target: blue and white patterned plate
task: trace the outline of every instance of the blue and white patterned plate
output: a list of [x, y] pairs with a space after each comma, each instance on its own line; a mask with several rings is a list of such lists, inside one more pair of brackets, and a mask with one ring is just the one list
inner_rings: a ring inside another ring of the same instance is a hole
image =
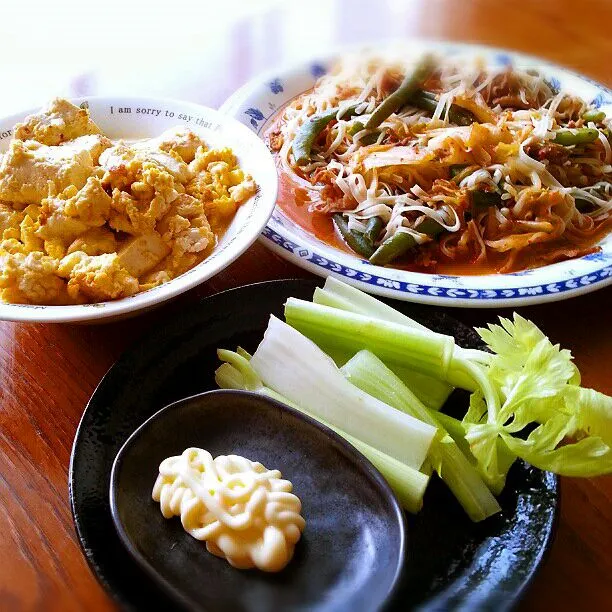
[[[448, 306], [489, 307], [511, 307], [564, 299], [599, 289], [612, 283], [612, 235], [601, 241], [602, 251], [584, 257], [516, 273], [473, 276], [457, 276], [419, 273], [376, 266], [321, 242], [292, 222], [277, 207], [262, 234], [264, 244], [283, 257], [302, 267], [322, 276], [332, 274], [366, 291], [397, 299]], [[318, 77], [325, 73], [338, 54], [260, 75], [235, 92], [221, 107], [220, 111], [232, 116], [262, 136], [280, 109], [294, 98], [312, 87]], [[581, 96], [612, 115], [612, 91], [586, 78], [536, 58], [482, 46], [444, 43], [435, 41], [414, 41], [405, 45], [408, 51], [432, 49], [441, 54], [469, 53], [485, 57], [494, 66], [513, 64], [518, 67], [542, 69], [552, 84]]]

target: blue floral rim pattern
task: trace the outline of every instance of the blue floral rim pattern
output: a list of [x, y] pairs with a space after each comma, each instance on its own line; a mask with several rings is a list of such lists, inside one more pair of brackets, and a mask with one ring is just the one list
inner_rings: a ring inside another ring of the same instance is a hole
[[539, 296], [557, 294], [596, 284], [603, 281], [612, 282], [612, 264], [599, 270], [561, 282], [515, 288], [491, 289], [476, 289], [448, 288], [444, 287], [405, 282], [382, 277], [375, 274], [368, 274], [340, 264], [318, 255], [308, 248], [290, 241], [267, 226], [263, 232], [263, 236], [268, 240], [296, 256], [328, 271], [342, 276], [348, 279], [409, 294], [429, 295], [441, 298], [455, 299], [490, 300], [519, 298], [523, 299], [528, 296]]

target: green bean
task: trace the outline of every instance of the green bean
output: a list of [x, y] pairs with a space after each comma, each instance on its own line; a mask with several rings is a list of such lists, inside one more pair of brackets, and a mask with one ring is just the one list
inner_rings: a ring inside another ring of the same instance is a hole
[[423, 90], [417, 90], [409, 99], [407, 103], [410, 105], [432, 113], [434, 112], [438, 104], [438, 100], [436, 96], [432, 92], [428, 92]]
[[405, 76], [399, 87], [390, 95], [382, 101], [372, 114], [367, 122], [365, 127], [369, 129], [376, 128], [392, 114], [407, 103], [409, 99], [416, 90], [433, 72], [435, 68], [435, 63], [431, 55], [425, 55], [418, 63], [414, 70]]
[[454, 179], [459, 175], [467, 168], [469, 167], [468, 165], [464, 164], [458, 164], [454, 165], [451, 165], [449, 168], [450, 177]]
[[472, 214], [476, 214], [494, 206], [499, 208], [502, 204], [501, 194], [497, 192], [491, 192], [478, 190], [470, 191], [470, 197]]
[[[593, 211], [598, 207], [590, 200], [579, 196], [575, 198], [575, 206], [578, 211], [584, 213]], [[608, 200], [608, 194], [607, 189], [612, 183], [606, 181], [602, 181], [595, 185], [592, 194], [593, 195], [601, 199]]]
[[[298, 165], [304, 165], [310, 162], [312, 147], [316, 139], [330, 122], [335, 118], [340, 109], [336, 107], [322, 113], [316, 114], [309, 117], [302, 123], [294, 139], [292, 147], [295, 160]], [[344, 112], [343, 117], [349, 118], [355, 113], [355, 109], [359, 105], [355, 104], [348, 107]]]
[[335, 213], [333, 216], [333, 221], [341, 236], [349, 247], [358, 254], [366, 258], [369, 258], [373, 255], [374, 251], [372, 244], [367, 241], [362, 233], [349, 230], [348, 225], [341, 213]]
[[553, 142], [565, 146], [587, 144], [591, 143], [598, 139], [599, 135], [599, 130], [592, 128], [578, 128], [576, 129], [563, 129], [557, 131]]
[[405, 253], [417, 244], [415, 238], [411, 234], [403, 232], [397, 232], [381, 244], [371, 256], [369, 260], [372, 264], [381, 265], [385, 265], [396, 259]]
[[451, 104], [448, 114], [448, 118], [449, 122], [461, 126], [469, 126], [478, 121], [473, 114], [469, 111], [455, 104]]
[[581, 198], [575, 198], [575, 206], [578, 211], [582, 213], [591, 211], [595, 208], [592, 202], [589, 200]]
[[582, 119], [587, 122], [592, 121], [598, 123], [602, 121], [606, 118], [606, 113], [602, 111], [595, 109], [589, 109], [582, 115]]
[[381, 217], [376, 216], [369, 218], [366, 225], [366, 229], [364, 233], [364, 239], [373, 245], [381, 231], [384, 224]]
[[364, 135], [359, 141], [359, 144], [364, 145], [371, 145], [375, 143], [376, 143], [381, 132], [382, 131], [376, 131], [369, 134]]
[[[434, 93], [418, 90], [409, 98], [408, 103], [423, 110], [433, 113], [438, 105], [438, 100]], [[455, 104], [451, 104], [448, 114], [448, 118], [451, 123], [462, 126], [468, 126], [477, 121], [471, 112]]]
[[[457, 184], [461, 183], [461, 181], [474, 172], [480, 168], [476, 165], [457, 165], [455, 166], [451, 166], [451, 176], [453, 181]], [[453, 172], [452, 167], [457, 169], [453, 176]]]
[[[377, 140], [382, 131], [383, 130], [375, 130], [370, 133], [365, 135], [359, 140], [359, 144], [365, 145], [369, 145], [374, 144]], [[359, 121], [354, 123], [348, 131], [349, 135], [354, 137], [357, 133], [365, 129], [364, 125]]]
[[348, 133], [351, 136], [355, 136], [358, 132], [362, 131], [366, 127], [359, 121], [357, 121], [349, 128]]
[[424, 215], [420, 219], [420, 222], [415, 223], [415, 230], [423, 234], [425, 234], [433, 238], [442, 232], [444, 228], [441, 224], [432, 218]]
[[[386, 265], [404, 254], [410, 249], [417, 245], [416, 240], [413, 235], [403, 232], [398, 232], [382, 243], [370, 258], [371, 263], [379, 265]], [[416, 223], [414, 229], [418, 232], [434, 238], [444, 230], [442, 225], [430, 217], [423, 216], [420, 221]]]

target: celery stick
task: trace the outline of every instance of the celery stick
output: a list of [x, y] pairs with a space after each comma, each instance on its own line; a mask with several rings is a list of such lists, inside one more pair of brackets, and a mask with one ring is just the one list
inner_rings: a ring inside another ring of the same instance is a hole
[[368, 348], [373, 351], [382, 351], [381, 358], [405, 365], [411, 365], [426, 374], [445, 376], [448, 372], [454, 348], [454, 338], [425, 330], [405, 326], [293, 298], [289, 298], [285, 305], [285, 319], [290, 325], [310, 337], [314, 337], [335, 348], [346, 350]]
[[395, 493], [403, 508], [413, 514], [418, 513], [422, 508], [425, 491], [429, 482], [430, 474], [423, 473], [362, 442], [334, 427], [329, 427], [344, 438], [371, 462], [378, 470], [388, 483]]
[[244, 351], [237, 353], [225, 350], [218, 350], [219, 358], [226, 361], [215, 371], [215, 380], [220, 388], [225, 388], [254, 391], [283, 403], [307, 415], [333, 430], [353, 446], [371, 462], [380, 472], [396, 494], [403, 508], [412, 513], [416, 513], [421, 509], [424, 495], [429, 479], [429, 475], [410, 467], [353, 437], [322, 419], [316, 417], [298, 404], [292, 402], [280, 394], [265, 386], [252, 369], [248, 362], [250, 355]]
[[303, 406], [317, 417], [322, 418], [356, 438], [417, 469], [423, 463], [436, 430], [431, 426], [406, 414], [401, 413], [358, 389], [349, 383], [330, 358], [311, 341], [293, 328], [272, 316], [262, 341], [249, 362], [253, 369], [267, 385], [290, 400]]
[[[372, 296], [331, 276], [327, 278], [323, 289], [316, 288], [313, 298], [313, 302], [364, 315], [385, 321], [392, 322], [429, 331], [434, 331]], [[464, 354], [474, 361], [488, 363], [492, 355], [487, 352], [476, 349], [463, 349]]]
[[431, 425], [437, 429], [442, 429], [439, 420], [420, 401], [383, 362], [370, 351], [361, 350], [342, 367], [341, 371], [349, 381], [370, 395], [374, 392], [379, 395], [383, 394], [388, 400], [392, 400], [392, 406], [410, 414], [416, 418]]
[[215, 380], [218, 386], [223, 389], [246, 390], [252, 390], [247, 387], [243, 374], [239, 372], [236, 368], [228, 363], [223, 363], [215, 372]]
[[444, 381], [396, 364], [390, 364], [388, 366], [419, 399], [424, 404], [430, 409], [435, 410], [440, 410], [453, 390], [452, 386]]
[[[433, 410], [439, 410], [445, 403], [453, 389], [453, 387], [445, 382], [396, 364], [389, 364], [390, 369], [404, 382], [427, 407]], [[345, 364], [354, 354], [354, 352], [349, 353], [330, 346], [318, 340], [316, 343], [335, 363], [339, 367]]]
[[236, 350], [237, 353], [246, 359], [249, 360], [251, 359], [252, 355], [249, 353], [243, 348], [239, 346], [238, 346]]
[[[424, 326], [374, 298], [329, 276], [324, 289], [316, 288], [313, 298], [314, 303], [409, 326], [427, 330]], [[444, 381], [396, 364], [390, 364], [391, 368], [427, 407], [437, 410], [441, 408], [454, 388]], [[350, 355], [337, 351], [333, 355], [330, 347], [320, 344], [321, 348], [331, 356], [337, 364], [341, 365], [347, 361]]]
[[445, 430], [441, 424], [438, 413], [429, 411], [418, 399], [384, 363], [369, 351], [361, 351], [345, 364], [341, 370], [350, 382], [365, 392], [396, 408], [436, 427], [438, 432], [430, 448], [428, 459], [438, 474], [451, 490], [468, 515], [474, 521], [480, 521], [500, 511], [500, 507], [475, 467], [464, 454], [455, 441]]
[[[338, 280], [330, 276], [326, 280], [324, 287], [324, 291], [347, 304], [349, 308], [344, 308], [339, 305], [335, 307], [349, 310], [353, 312], [424, 330], [428, 330], [428, 328], [377, 299], [364, 292]], [[317, 302], [317, 294], [323, 290], [315, 290], [315, 297], [312, 299]], [[334, 304], [328, 304], [327, 305], [334, 306]]]
[[[428, 328], [370, 295], [331, 276], [327, 278], [323, 289], [316, 288], [313, 298], [313, 302], [377, 319], [423, 330], [434, 332]], [[463, 365], [470, 361], [487, 365], [493, 355], [484, 351], [475, 349], [463, 349], [457, 346], [457, 350], [464, 358]], [[457, 376], [465, 383], [470, 381], [465, 379], [465, 372], [461, 371], [452, 375]], [[474, 391], [478, 385], [472, 385], [463, 388]], [[438, 380], [437, 385], [445, 384]], [[465, 366], [459, 369], [464, 370]], [[402, 378], [401, 373], [397, 373]], [[459, 384], [455, 386], [463, 386]]]
[[499, 394], [494, 384], [487, 376], [487, 364], [483, 361], [486, 353], [470, 349], [464, 349], [456, 345], [453, 337], [428, 330], [401, 325], [289, 297], [285, 305], [285, 317], [288, 323], [313, 340], [324, 343], [337, 351], [357, 351], [362, 349], [371, 350], [387, 363], [408, 367], [425, 374], [445, 380], [452, 385], [471, 391], [480, 390], [483, 394], [491, 421], [495, 420], [500, 407]]
[[452, 417], [441, 412], [436, 412], [434, 416], [440, 423], [453, 439], [464, 454], [472, 464], [476, 464], [476, 461], [471, 452], [469, 444], [465, 438], [465, 429], [462, 422]]
[[494, 409], [499, 403], [493, 395], [491, 386], [484, 376], [478, 376], [480, 366], [461, 357], [461, 348], [456, 346], [453, 337], [422, 329], [394, 323], [289, 297], [285, 305], [285, 316], [287, 323], [314, 341], [323, 343], [337, 351], [356, 352], [363, 349], [370, 350], [385, 362], [411, 368], [426, 375], [445, 380], [452, 385], [469, 390], [474, 390], [481, 386], [487, 398], [487, 403], [491, 402]]

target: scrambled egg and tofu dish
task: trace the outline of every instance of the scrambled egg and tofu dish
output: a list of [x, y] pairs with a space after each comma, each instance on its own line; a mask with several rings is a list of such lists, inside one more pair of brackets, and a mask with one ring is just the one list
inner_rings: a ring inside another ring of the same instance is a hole
[[231, 149], [209, 149], [197, 134], [183, 127], [170, 130], [153, 139], [132, 142], [108, 140], [92, 120], [87, 111], [63, 99], [56, 99], [46, 108], [17, 125], [8, 151], [0, 155], [0, 296], [5, 302], [35, 304], [58, 305], [98, 302], [126, 297], [168, 281], [190, 269], [207, 256], [241, 204], [255, 194], [256, 186], [251, 177], [242, 172]]

